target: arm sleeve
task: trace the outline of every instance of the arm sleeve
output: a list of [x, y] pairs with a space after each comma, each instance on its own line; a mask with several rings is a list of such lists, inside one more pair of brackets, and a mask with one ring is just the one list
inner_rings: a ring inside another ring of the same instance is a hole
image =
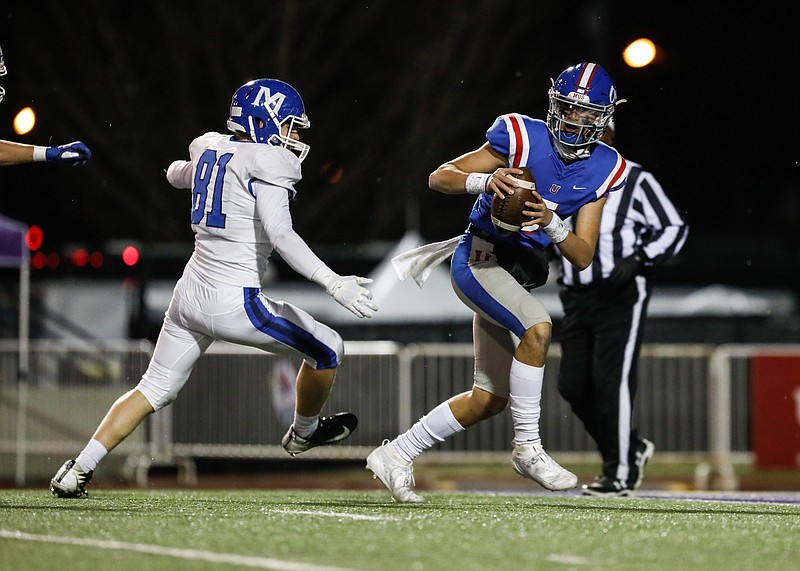
[[291, 216], [289, 208], [289, 190], [285, 188], [271, 185], [255, 180], [251, 186], [256, 199], [256, 206], [261, 222], [269, 240], [284, 260], [299, 274], [310, 280], [316, 271], [326, 267], [323, 261], [317, 256], [300, 236], [293, 229]]
[[166, 174], [166, 178], [171, 185], [176, 188], [188, 189], [192, 187], [192, 164], [190, 161], [180, 160], [171, 163], [167, 169]]

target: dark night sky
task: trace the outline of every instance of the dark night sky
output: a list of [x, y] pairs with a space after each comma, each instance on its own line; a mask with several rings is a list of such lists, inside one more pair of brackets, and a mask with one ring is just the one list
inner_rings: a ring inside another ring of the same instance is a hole
[[[329, 0], [238, 2], [89, 2], [75, 3], [4, 1], [0, 17], [0, 42], [10, 74], [0, 80], [8, 95], [0, 110], [0, 138], [36, 144], [84, 139], [95, 154], [86, 168], [30, 164], [0, 170], [0, 213], [45, 228], [45, 248], [56, 250], [78, 242], [98, 247], [113, 239], [135, 239], [144, 243], [191, 242], [188, 196], [167, 186], [162, 173], [171, 160], [185, 157], [190, 140], [208, 130], [224, 130], [230, 95], [242, 83], [256, 77], [278, 77], [291, 83], [302, 93], [313, 125], [305, 138], [312, 146], [293, 212], [297, 229], [311, 244], [353, 246], [375, 240], [394, 241], [412, 226], [429, 240], [448, 238], [463, 229], [472, 200], [438, 194], [427, 188], [427, 176], [437, 165], [483, 143], [484, 132], [498, 114], [514, 111], [544, 118], [550, 79], [570, 64], [587, 59], [601, 63], [615, 79], [621, 97], [630, 100], [617, 111], [618, 146], [624, 156], [652, 170], [689, 220], [692, 230], [683, 257], [666, 273], [673, 283], [710, 281], [800, 288], [800, 196], [797, 180], [796, 120], [780, 112], [781, 101], [794, 102], [792, 77], [798, 67], [788, 4], [780, 11], [738, 11], [726, 2], [641, 4], [598, 0], [562, 6], [556, 3], [407, 1], [361, 2]], [[639, 36], [649, 36], [665, 51], [662, 61], [642, 70], [626, 69], [620, 56], [623, 46]], [[10, 125], [16, 111], [29, 104], [39, 112], [35, 130], [20, 138]], [[330, 185], [321, 171], [326, 160], [342, 165], [344, 177]]]

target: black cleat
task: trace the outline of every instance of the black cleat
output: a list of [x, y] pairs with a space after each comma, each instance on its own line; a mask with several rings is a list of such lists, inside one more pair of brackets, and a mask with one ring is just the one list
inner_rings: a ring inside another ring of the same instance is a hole
[[652, 458], [655, 448], [653, 442], [643, 438], [638, 438], [631, 451], [630, 472], [629, 478], [626, 486], [632, 490], [636, 490], [641, 486], [644, 476], [644, 469], [648, 461]]
[[581, 489], [583, 495], [602, 497], [621, 497], [630, 496], [633, 491], [625, 481], [613, 479], [607, 476], [598, 476], [593, 483], [583, 485]]
[[349, 437], [358, 425], [358, 419], [353, 413], [342, 412], [329, 417], [320, 417], [318, 426], [314, 433], [307, 437], [302, 437], [296, 434], [292, 425], [282, 439], [282, 446], [292, 456], [306, 451], [314, 447], [335, 444]]

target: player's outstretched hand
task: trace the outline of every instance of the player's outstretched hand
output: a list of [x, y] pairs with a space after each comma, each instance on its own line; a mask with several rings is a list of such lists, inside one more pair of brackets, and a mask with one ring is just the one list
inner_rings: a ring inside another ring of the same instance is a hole
[[372, 283], [372, 279], [355, 276], [340, 276], [336, 275], [326, 286], [326, 290], [337, 302], [359, 318], [370, 318], [378, 309], [372, 300], [372, 293], [362, 285]]
[[76, 166], [85, 164], [91, 157], [91, 150], [81, 141], [77, 141], [64, 145], [49, 147], [45, 148], [45, 157], [47, 161], [53, 161], [68, 162]]

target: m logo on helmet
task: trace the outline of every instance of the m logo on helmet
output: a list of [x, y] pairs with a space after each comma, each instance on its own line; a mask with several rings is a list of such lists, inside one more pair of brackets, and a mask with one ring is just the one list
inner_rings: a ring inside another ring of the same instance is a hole
[[254, 105], [258, 106], [262, 105], [277, 115], [278, 114], [283, 103], [286, 98], [286, 95], [280, 92], [272, 94], [269, 88], [264, 86], [260, 86], [259, 91], [253, 102]]

